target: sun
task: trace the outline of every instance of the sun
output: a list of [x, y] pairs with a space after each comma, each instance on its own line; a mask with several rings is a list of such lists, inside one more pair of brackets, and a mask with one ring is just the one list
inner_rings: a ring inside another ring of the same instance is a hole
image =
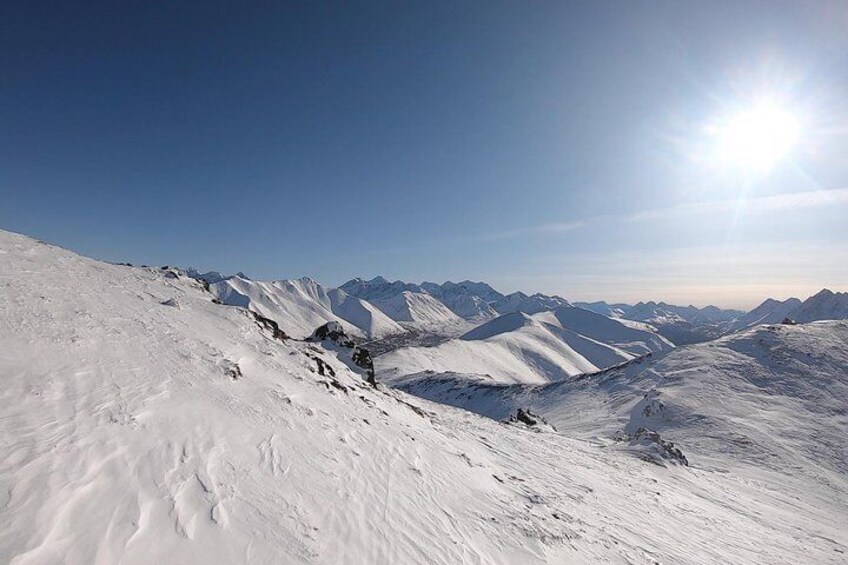
[[758, 103], [747, 109], [730, 115], [717, 124], [710, 127], [708, 131], [715, 138], [716, 148], [720, 162], [733, 165], [752, 172], [763, 173], [768, 172], [780, 161], [785, 158], [798, 141], [800, 127], [798, 119], [787, 109], [775, 103], [766, 101]]

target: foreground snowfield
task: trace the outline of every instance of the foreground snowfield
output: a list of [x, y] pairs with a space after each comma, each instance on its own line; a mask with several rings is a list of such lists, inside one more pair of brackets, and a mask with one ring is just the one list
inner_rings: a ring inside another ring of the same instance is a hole
[[[506, 424], [379, 387], [376, 391], [331, 354], [314, 344], [276, 340], [242, 308], [215, 304], [198, 282], [157, 270], [108, 265], [16, 235], [0, 231], [0, 498], [0, 562], [26, 563], [664, 563], [844, 563], [848, 552], [845, 469], [824, 467], [818, 479], [790, 469], [735, 466], [656, 466], [605, 444]], [[845, 419], [822, 422], [844, 437]]]

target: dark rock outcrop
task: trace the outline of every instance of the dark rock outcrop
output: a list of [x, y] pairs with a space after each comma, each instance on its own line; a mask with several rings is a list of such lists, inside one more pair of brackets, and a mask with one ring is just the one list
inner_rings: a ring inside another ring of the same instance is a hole
[[623, 435], [618, 439], [622, 441], [628, 441], [631, 448], [636, 448], [641, 458], [645, 460], [659, 465], [663, 465], [665, 461], [688, 466], [688, 461], [680, 449], [671, 442], [665, 440], [656, 432], [640, 426], [632, 435]]
[[317, 328], [307, 340], [310, 342], [329, 342], [341, 348], [350, 350], [350, 363], [364, 371], [367, 382], [373, 386], [376, 386], [375, 374], [372, 356], [368, 350], [356, 345], [352, 338], [349, 337], [340, 323], [335, 321], [331, 321]]
[[532, 428], [548, 428], [553, 431], [556, 431], [556, 428], [550, 424], [541, 416], [532, 412], [530, 409], [526, 409], [518, 408], [518, 409], [515, 415], [511, 415], [505, 422], [509, 424], [515, 424], [519, 423]]
[[331, 341], [342, 347], [353, 348], [355, 345], [354, 341], [348, 336], [339, 322], [331, 321], [317, 328], [307, 340], [312, 342]]
[[255, 312], [251, 311], [250, 312], [259, 326], [265, 329], [271, 331], [273, 338], [281, 341], [285, 341], [290, 338], [285, 332], [280, 329], [278, 324], [273, 320], [266, 318]]

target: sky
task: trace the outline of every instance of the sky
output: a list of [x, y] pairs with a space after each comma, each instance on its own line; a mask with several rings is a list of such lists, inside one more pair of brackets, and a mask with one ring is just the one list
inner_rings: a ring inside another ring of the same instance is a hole
[[[214, 2], [45, 2], [31, 0], [0, 3], [0, 228], [25, 233], [97, 258], [143, 264], [192, 266], [270, 279], [310, 276], [333, 286], [355, 276], [409, 280], [486, 280], [502, 291], [553, 292], [573, 300], [650, 301], [751, 308], [767, 297], [809, 296], [823, 287], [848, 291], [848, 2], [697, 2]], [[764, 104], [775, 110], [747, 128]]]

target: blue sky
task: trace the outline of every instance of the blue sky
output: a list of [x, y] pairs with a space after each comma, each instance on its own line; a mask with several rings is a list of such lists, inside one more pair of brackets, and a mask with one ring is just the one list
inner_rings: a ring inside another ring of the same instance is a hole
[[[0, 227], [32, 235], [98, 258], [137, 263], [190, 265], [266, 278], [310, 276], [328, 284], [377, 275], [408, 280], [485, 279], [501, 289], [557, 293], [571, 299], [648, 300], [749, 307], [766, 297], [806, 296], [823, 287], [848, 291], [848, 6], [843, 2], [471, 2], [366, 3], [80, 2], [4, 2], [0, 12]], [[778, 100], [799, 121], [798, 133], [790, 150], [765, 171], [716, 160], [711, 124], [765, 95]]]

